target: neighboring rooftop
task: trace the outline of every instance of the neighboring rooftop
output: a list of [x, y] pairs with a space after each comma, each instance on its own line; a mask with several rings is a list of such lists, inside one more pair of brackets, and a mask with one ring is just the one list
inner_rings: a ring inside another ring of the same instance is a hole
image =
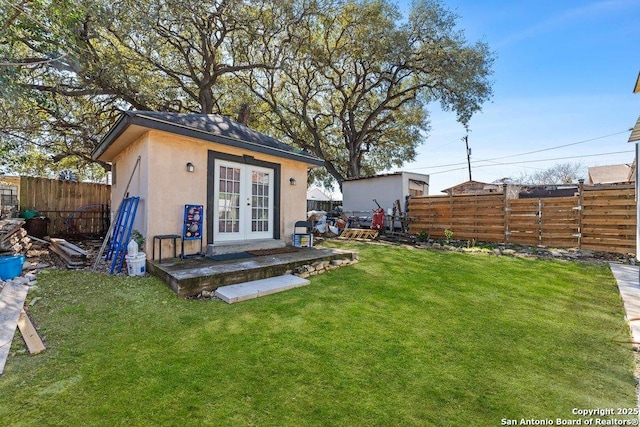
[[440, 191], [443, 193], [451, 194], [455, 195], [460, 194], [473, 194], [496, 193], [500, 193], [502, 185], [500, 184], [488, 183], [472, 180], [467, 181]]
[[633, 164], [620, 164], [616, 165], [596, 166], [588, 168], [588, 184], [623, 184], [635, 182], [635, 169]]

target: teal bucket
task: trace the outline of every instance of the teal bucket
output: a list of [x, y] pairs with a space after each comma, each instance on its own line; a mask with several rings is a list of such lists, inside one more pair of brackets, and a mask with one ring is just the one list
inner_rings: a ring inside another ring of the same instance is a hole
[[25, 255], [16, 255], [14, 256], [4, 256], [0, 257], [0, 280], [9, 280], [21, 275], [25, 259]]

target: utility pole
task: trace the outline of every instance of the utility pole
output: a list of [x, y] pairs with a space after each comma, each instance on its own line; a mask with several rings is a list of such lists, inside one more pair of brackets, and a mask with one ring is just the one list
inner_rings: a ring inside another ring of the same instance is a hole
[[467, 154], [468, 165], [469, 181], [472, 181], [471, 166], [470, 162], [471, 150], [469, 147], [468, 140], [468, 135], [464, 135], [466, 136], [462, 138], [465, 141]]

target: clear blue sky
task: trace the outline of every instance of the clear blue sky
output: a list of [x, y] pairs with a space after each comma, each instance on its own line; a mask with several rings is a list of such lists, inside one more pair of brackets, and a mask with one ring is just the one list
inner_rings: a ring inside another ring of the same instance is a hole
[[[531, 0], [527, 1], [469, 0], [443, 0], [444, 5], [459, 15], [458, 28], [462, 29], [470, 42], [486, 41], [496, 56], [493, 77], [494, 96], [470, 122], [469, 144], [472, 151], [472, 179], [489, 183], [504, 177], [514, 178], [548, 168], [558, 163], [581, 162], [585, 167], [633, 162], [635, 146], [627, 142], [630, 132], [640, 114], [640, 95], [632, 92], [640, 67], [640, 0]], [[430, 194], [440, 194], [441, 190], [468, 180], [466, 152], [462, 138], [465, 134], [464, 128], [456, 122], [454, 114], [442, 112], [435, 105], [431, 112], [431, 129], [426, 143], [419, 148], [416, 161], [395, 169], [430, 174]], [[399, 7], [406, 10], [411, 1], [400, 1]], [[544, 149], [550, 150], [528, 155], [519, 154]], [[558, 149], [551, 148], [569, 144], [573, 145]], [[491, 162], [481, 162], [487, 159], [496, 159]]]

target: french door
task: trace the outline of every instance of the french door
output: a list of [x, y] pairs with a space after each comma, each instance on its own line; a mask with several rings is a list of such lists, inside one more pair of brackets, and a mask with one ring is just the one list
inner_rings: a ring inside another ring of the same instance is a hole
[[215, 160], [215, 204], [217, 211], [214, 215], [214, 232], [216, 241], [235, 241], [273, 238], [274, 173], [273, 169], [221, 160]]

